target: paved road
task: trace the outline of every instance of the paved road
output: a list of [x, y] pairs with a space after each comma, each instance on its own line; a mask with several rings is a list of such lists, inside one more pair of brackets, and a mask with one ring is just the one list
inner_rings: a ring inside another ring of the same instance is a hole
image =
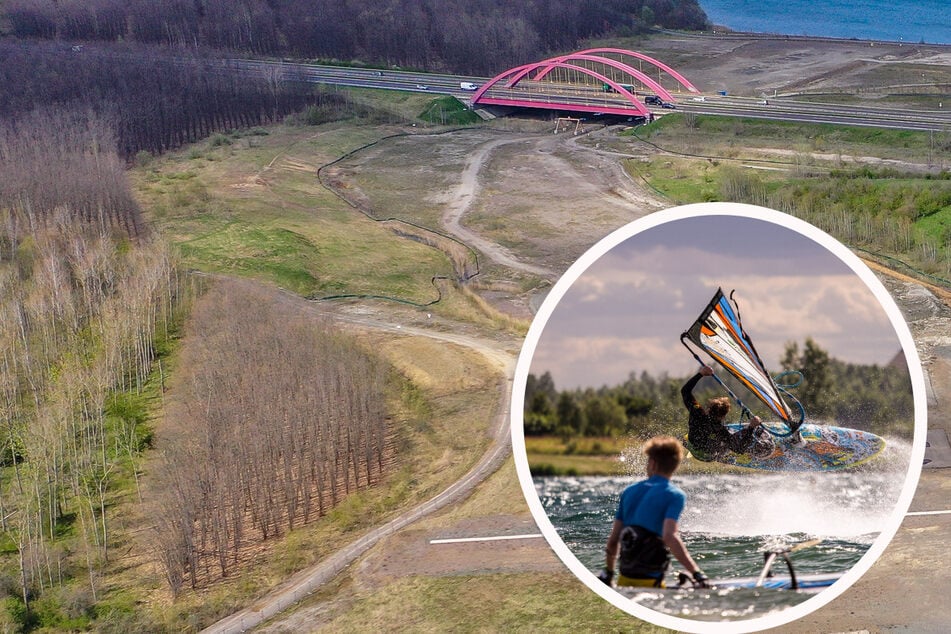
[[[941, 110], [923, 110], [879, 107], [862, 104], [829, 104], [801, 101], [782, 97], [765, 99], [707, 95], [702, 97], [685, 96], [678, 101], [676, 109], [693, 113], [787, 121], [898, 129], [943, 131], [951, 128], [951, 103]], [[236, 72], [249, 73], [275, 80], [301, 81], [346, 86], [454, 95], [464, 101], [472, 97], [472, 92], [460, 89], [460, 82], [471, 82], [481, 86], [491, 78], [443, 74], [339, 67], [278, 61], [236, 60], [226, 61], [227, 67]], [[597, 87], [579, 88], [569, 91], [550, 89], [539, 90], [537, 85], [530, 88], [502, 88], [490, 90], [486, 95], [543, 103], [556, 100], [590, 112], [625, 104], [620, 96], [602, 91]], [[654, 108], [658, 114], [672, 111]]]

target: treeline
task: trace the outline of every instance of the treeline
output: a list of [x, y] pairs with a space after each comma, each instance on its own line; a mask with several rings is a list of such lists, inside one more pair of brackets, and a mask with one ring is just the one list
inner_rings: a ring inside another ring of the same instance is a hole
[[519, 63], [527, 63], [549, 51], [571, 49], [584, 39], [596, 36], [623, 35], [654, 26], [693, 30], [708, 28], [708, 20], [696, 0], [549, 0], [545, 2], [514, 3], [503, 0], [397, 0], [383, 2], [342, 0], [89, 0], [5, 0], [0, 16], [10, 24], [10, 32], [17, 37], [83, 41], [130, 42], [227, 50], [262, 55], [286, 55], [347, 61], [357, 59], [372, 63], [458, 72], [493, 74]]
[[[342, 99], [338, 96], [321, 94], [305, 83], [289, 81], [278, 70], [263, 76], [232, 68], [220, 59], [189, 54], [176, 54], [164, 49], [121, 45], [72, 47], [50, 42], [26, 43], [7, 39], [0, 40], [0, 121], [16, 121], [33, 111], [54, 108], [62, 112], [91, 113], [111, 129], [119, 155], [128, 161], [141, 151], [155, 155], [207, 137], [215, 132], [258, 126], [282, 120], [287, 114]], [[73, 122], [68, 118], [51, 122], [51, 130], [68, 134]]]
[[[524, 430], [527, 435], [556, 435], [566, 439], [578, 436], [618, 436], [628, 434], [644, 437], [686, 429], [687, 414], [679, 390], [690, 377], [653, 376], [646, 372], [633, 374], [621, 385], [569, 390], [558, 390], [550, 373], [545, 371], [541, 376], [529, 375], [526, 385], [524, 417]], [[782, 371], [796, 371], [802, 374], [802, 384], [789, 390], [803, 405], [808, 421], [834, 424], [885, 434], [910, 435], [914, 413], [914, 406], [909, 372], [903, 362], [885, 366], [848, 364], [832, 358], [810, 338], [801, 347], [795, 343], [788, 344], [781, 365]], [[753, 411], [767, 420], [776, 419], [731, 377], [721, 370], [718, 374]], [[694, 393], [701, 403], [710, 397], [724, 395], [724, 390], [708, 379], [703, 379]], [[738, 420], [738, 407], [734, 406], [731, 420]], [[799, 379], [794, 375], [778, 381], [782, 383]]]
[[378, 482], [386, 469], [389, 449], [385, 407], [386, 368], [379, 360], [333, 328], [287, 303], [278, 291], [265, 290], [247, 281], [218, 281], [196, 305], [188, 324], [174, 403], [170, 404], [150, 491], [156, 551], [170, 589], [176, 595], [186, 583], [193, 588], [228, 575], [247, 558], [248, 550], [325, 514], [348, 494]]
[[44, 226], [76, 224], [83, 232], [103, 234], [116, 232], [129, 238], [141, 237], [146, 232], [139, 207], [126, 181], [124, 163], [117, 154], [113, 127], [89, 110], [68, 111], [54, 108], [29, 112], [21, 117], [0, 122], [0, 203], [3, 225], [0, 237], [0, 260], [16, 261], [18, 251], [26, 249], [32, 235]]
[[139, 400], [179, 304], [180, 283], [165, 245], [143, 231], [139, 210], [131, 195], [106, 128], [92, 118], [74, 117], [58, 146], [48, 120], [38, 116], [0, 130], [0, 274], [0, 508], [0, 527], [6, 556], [0, 573], [5, 621], [9, 613], [16, 613], [21, 627], [34, 615], [33, 604], [54, 588], [83, 613], [99, 598], [101, 574], [113, 557], [112, 517], [109, 512], [118, 481], [138, 482], [140, 457], [150, 440]]

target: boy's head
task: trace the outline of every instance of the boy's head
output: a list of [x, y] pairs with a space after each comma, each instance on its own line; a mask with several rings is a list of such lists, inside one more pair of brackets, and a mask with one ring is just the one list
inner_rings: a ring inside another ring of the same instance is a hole
[[675, 472], [683, 458], [683, 446], [679, 440], [671, 436], [657, 436], [647, 441], [642, 448], [643, 453], [647, 456], [649, 460], [653, 460], [656, 472], [662, 475], [669, 476]]

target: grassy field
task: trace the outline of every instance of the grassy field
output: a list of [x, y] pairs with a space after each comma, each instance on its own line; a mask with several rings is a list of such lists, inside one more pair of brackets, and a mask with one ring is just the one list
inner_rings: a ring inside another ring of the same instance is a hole
[[[335, 585], [300, 606], [308, 613], [299, 615], [300, 622], [315, 624], [327, 631], [354, 632], [381, 629], [392, 631], [437, 632], [449, 631], [478, 632], [511, 631], [530, 632], [574, 630], [583, 622], [587, 627], [612, 631], [635, 631], [650, 634], [669, 631], [636, 620], [596, 596], [568, 572], [547, 572], [446, 575], [414, 575], [388, 581], [364, 576], [357, 569], [335, 581]], [[471, 521], [491, 522], [498, 514], [529, 518], [511, 457], [504, 466], [479, 486], [471, 496], [461, 503], [414, 524], [413, 530], [433, 531]], [[544, 548], [538, 555], [560, 567], [554, 554]], [[386, 550], [386, 543], [374, 548], [377, 555]]]
[[946, 155], [951, 147], [951, 132], [936, 133], [776, 122], [678, 114], [630, 132], [631, 138], [667, 152], [644, 160], [627, 160], [626, 167], [631, 176], [677, 204], [726, 200], [760, 205], [788, 212], [816, 225], [849, 246], [862, 248], [867, 253], [900, 260], [917, 272], [947, 281], [951, 275], [951, 179]]
[[[632, 437], [610, 438], [579, 438], [566, 441], [553, 436], [529, 436], [525, 438], [528, 463], [534, 476], [625, 476], [638, 477], [642, 475], [646, 463], [640, 451], [641, 440]], [[688, 454], [678, 470], [678, 474], [737, 473], [750, 473], [747, 469], [710, 462], [701, 462]]]
[[386, 586], [370, 598], [353, 603], [349, 610], [330, 622], [327, 631], [346, 632], [361, 632], [377, 630], [424, 632], [531, 632], [576, 631], [582, 623], [586, 629], [611, 632], [630, 631], [651, 634], [669, 631], [636, 620], [595, 596], [571, 574], [567, 573], [539, 575], [534, 573], [454, 576], [446, 577], [406, 577]]
[[304, 296], [319, 297], [340, 294], [385, 295], [424, 305], [438, 297], [431, 283], [431, 276], [452, 274], [448, 259], [439, 251], [413, 241], [395, 240], [391, 231], [349, 208], [344, 202], [316, 182], [316, 168], [347, 151], [378, 138], [386, 129], [328, 127], [319, 128], [275, 127], [265, 136], [245, 137], [227, 145], [214, 146], [209, 142], [171, 155], [133, 172], [140, 199], [156, 227], [176, 245], [186, 266], [210, 272], [226, 273], [265, 280]]
[[[283, 125], [241, 134], [221, 135], [159, 159], [146, 159], [131, 172], [137, 195], [154, 227], [176, 247], [186, 268], [241, 276], [280, 286], [306, 298], [333, 295], [373, 295], [419, 305], [442, 299], [426, 311], [504, 331], [524, 331], [525, 325], [505, 318], [452, 283], [452, 265], [442, 252], [415, 239], [407, 239], [361, 212], [318, 183], [316, 170], [353, 150], [405, 130], [401, 127], [354, 122], [310, 127]], [[455, 346], [419, 338], [367, 335], [370, 344], [401, 374], [401, 389], [390, 397], [399, 456], [390, 476], [382, 486], [350, 496], [324, 519], [263, 546], [252, 564], [220, 585], [169, 602], [157, 573], [145, 560], [127, 568], [153, 598], [133, 596], [128, 601], [151, 606], [134, 627], [191, 632], [243, 606], [295, 571], [328, 555], [370, 527], [442, 490], [468, 470], [490, 442], [486, 432], [498, 400], [498, 370], [477, 353]], [[375, 102], [394, 118], [416, 116], [429, 100], [395, 93]], [[354, 99], [375, 99], [357, 91]], [[434, 276], [447, 276], [449, 280], [434, 283]]]

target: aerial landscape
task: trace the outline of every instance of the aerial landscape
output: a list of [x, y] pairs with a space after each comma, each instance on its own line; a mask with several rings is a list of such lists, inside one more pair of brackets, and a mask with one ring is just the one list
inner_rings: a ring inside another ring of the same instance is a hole
[[[600, 321], [572, 322], [519, 385], [515, 367], [536, 315], [569, 267], [612, 232], [675, 206], [712, 202], [754, 204], [812, 225], [841, 243], [898, 305], [914, 343], [909, 351], [846, 278], [820, 278], [814, 254], [797, 261], [781, 240], [704, 224], [629, 252], [630, 275], [650, 270], [654, 287], [683, 288], [673, 270], [715, 238], [720, 252], [751, 257], [720, 284], [744, 281], [742, 265], [784, 280], [776, 316], [761, 283], [736, 290], [746, 320], [771, 371], [802, 370], [804, 409], [828, 423], [885, 437], [885, 451], [853, 471], [785, 478], [688, 458], [679, 471], [693, 500], [679, 527], [692, 553], [719, 575], [756, 575], [767, 544], [824, 543], [800, 551], [806, 566], [843, 555], [848, 568], [872, 550], [865, 573], [776, 632], [940, 632], [948, 619], [942, 551], [951, 538], [951, 478], [951, 43], [736, 33], [710, 22], [697, 1], [554, 2], [517, 8], [501, 2], [194, 2], [0, 0], [0, 604], [0, 630], [10, 632], [576, 631], [671, 631], [616, 608], [570, 571], [541, 534], [515, 467], [521, 459], [530, 467], [541, 503], [604, 494], [612, 506], [623, 483], [642, 477], [639, 447], [650, 435], [687, 433], [680, 387], [698, 367], [678, 339], [717, 287], [706, 279], [662, 344], [627, 341]], [[792, 499], [799, 522], [748, 526], [709, 518], [734, 501], [775, 509]], [[593, 524], [595, 538], [569, 540], [595, 578], [614, 510], [607, 507]], [[743, 572], [702, 553], [703, 545], [726, 535], [752, 558]], [[800, 599], [737, 615], [716, 604], [705, 620], [741, 619], [799, 604]], [[620, 310], [646, 324], [664, 309], [620, 303]], [[572, 341], [581, 322], [607, 340]], [[836, 493], [814, 500], [802, 491], [815, 483]], [[722, 482], [725, 497], [703, 498], [709, 482]], [[842, 541], [830, 521], [855, 521]], [[745, 487], [756, 479], [776, 494]], [[888, 544], [874, 540], [893, 523]]]

